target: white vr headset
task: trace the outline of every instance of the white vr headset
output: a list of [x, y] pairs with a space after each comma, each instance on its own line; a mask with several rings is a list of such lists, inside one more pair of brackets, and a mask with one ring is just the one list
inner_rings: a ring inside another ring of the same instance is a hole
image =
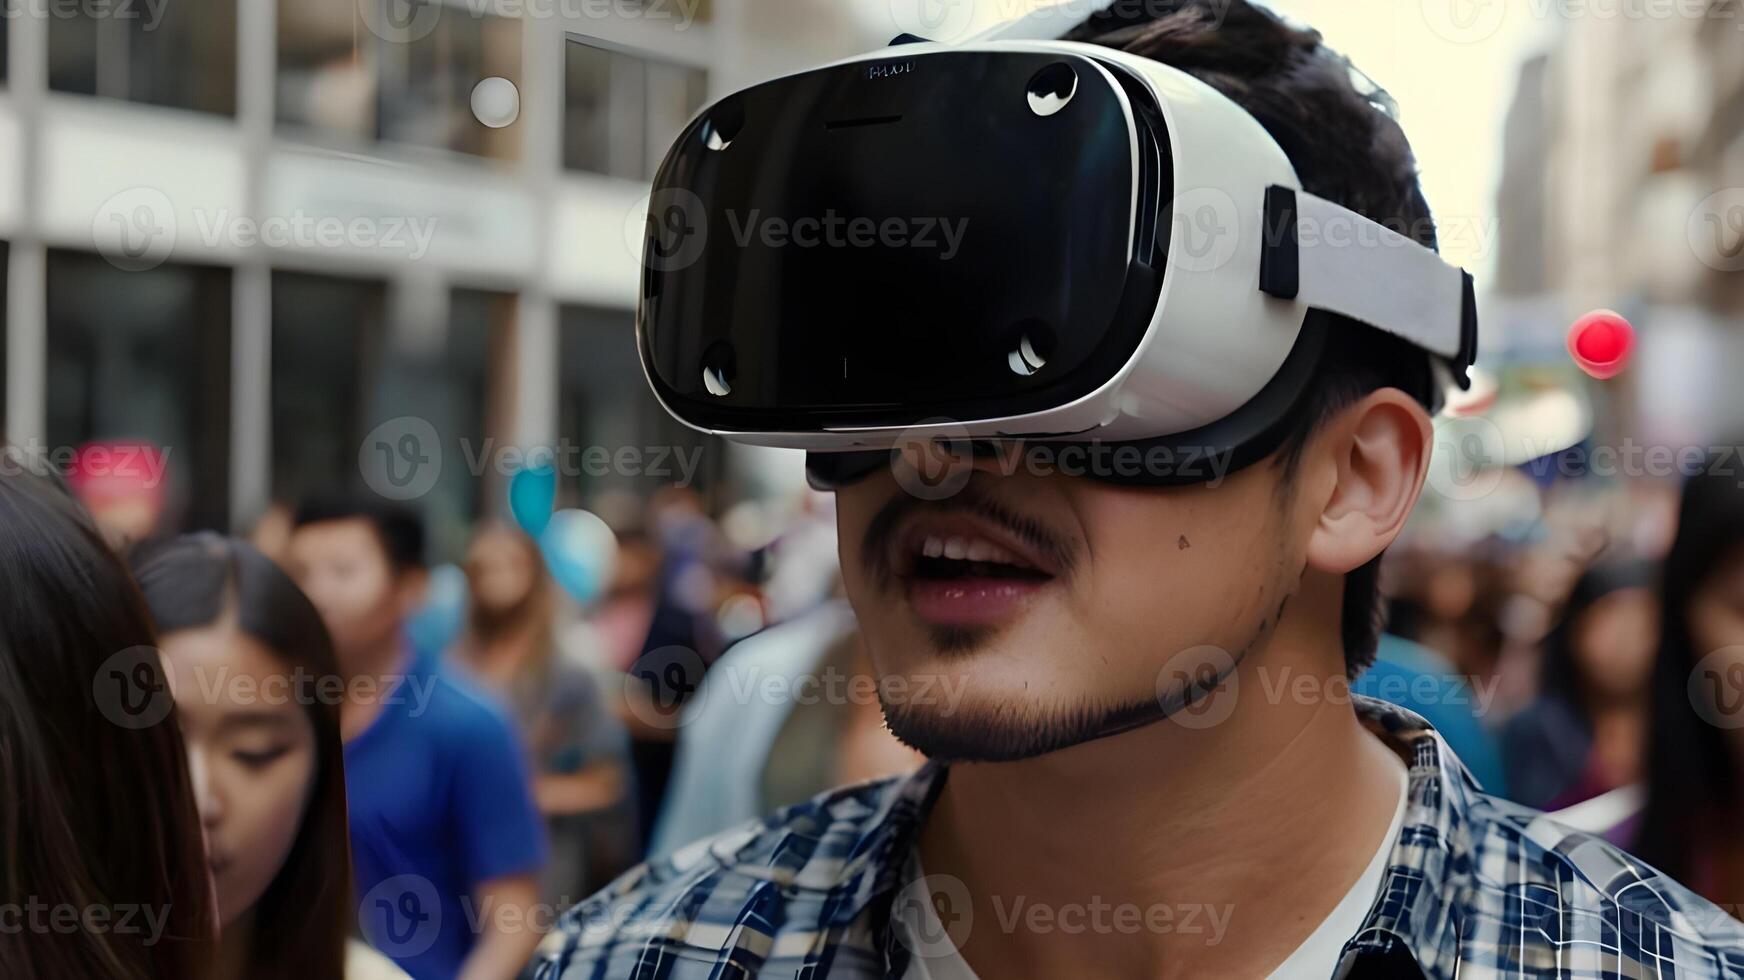
[[[1063, 20], [1035, 14], [958, 47], [905, 38], [888, 48], [747, 88], [709, 106], [682, 132], [655, 176], [637, 327], [642, 363], [657, 398], [680, 422], [739, 442], [807, 449], [813, 480], [828, 486], [870, 470], [899, 439], [922, 438], [1190, 446], [1246, 464], [1275, 450], [1316, 369], [1327, 330], [1353, 328], [1322, 310], [1397, 336], [1425, 352], [1438, 385], [1464, 384], [1476, 354], [1477, 322], [1472, 277], [1406, 236], [1304, 190], [1284, 152], [1250, 113], [1182, 70], [1107, 47], [1052, 39]], [[1198, 482], [1157, 473], [1139, 483]]]

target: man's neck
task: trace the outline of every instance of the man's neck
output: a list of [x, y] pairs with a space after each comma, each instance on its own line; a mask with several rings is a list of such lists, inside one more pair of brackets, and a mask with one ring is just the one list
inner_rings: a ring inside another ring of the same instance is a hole
[[410, 655], [398, 639], [396, 634], [394, 639], [365, 654], [348, 657], [346, 678], [347, 695], [341, 706], [341, 734], [343, 740], [349, 741], [366, 731], [379, 715], [386, 702], [386, 694], [402, 680]]
[[1282, 656], [1278, 636], [1243, 665], [1236, 708], [1224, 722], [1196, 729], [1168, 720], [1019, 763], [954, 765], [920, 836], [920, 854], [925, 873], [959, 878], [973, 900], [972, 927], [962, 953], [980, 976], [1081, 974], [1086, 962], [1111, 975], [1179, 976], [1196, 975], [1265, 976], [1305, 940], [1359, 878], [1379, 847], [1399, 803], [1399, 765], [1385, 745], [1362, 726], [1344, 693], [1341, 665], [1323, 674], [1331, 695], [1302, 698], [1281, 682], [1285, 663], [1316, 660]]

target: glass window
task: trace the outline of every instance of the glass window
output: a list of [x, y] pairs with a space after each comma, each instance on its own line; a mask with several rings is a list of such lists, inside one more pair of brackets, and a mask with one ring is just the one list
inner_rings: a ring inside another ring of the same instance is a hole
[[236, 101], [236, 0], [180, 0], [176, 3], [81, 4], [66, 6], [48, 20], [49, 86], [54, 90], [234, 116]]
[[707, 75], [702, 70], [650, 58], [588, 40], [574, 39], [566, 47], [565, 74], [564, 166], [568, 168], [639, 180], [650, 178], [669, 145], [706, 99]]
[[[415, 305], [429, 296], [400, 297], [396, 302], [387, 283], [278, 271], [273, 280], [272, 409], [274, 498], [290, 504], [312, 493], [372, 489], [361, 462], [363, 454], [379, 449], [407, 483], [388, 491], [420, 509], [428, 525], [432, 560], [457, 560], [463, 552], [470, 526], [485, 512], [486, 492], [498, 475], [491, 466], [501, 399], [509, 390], [503, 379], [513, 327], [514, 296], [462, 288], [447, 295], [446, 313]], [[417, 467], [435, 459], [434, 479], [420, 485]], [[369, 438], [378, 438], [379, 447], [364, 446]]]
[[360, 481], [357, 444], [364, 434], [362, 396], [382, 337], [386, 298], [386, 283], [275, 271], [272, 279], [271, 406], [272, 450], [272, 489], [275, 500], [293, 503], [312, 493], [355, 488]]
[[47, 266], [47, 444], [56, 450], [96, 441], [148, 443], [162, 454], [162, 478], [147, 481], [161, 511], [154, 524], [159, 531], [228, 527], [230, 408], [230, 274], [228, 269], [168, 264], [145, 271], [125, 271], [92, 254], [51, 249]]
[[627, 491], [644, 498], [663, 486], [686, 482], [704, 491], [715, 482], [723, 462], [723, 445], [717, 437], [707, 436], [676, 422], [657, 402], [647, 384], [636, 348], [632, 312], [568, 305], [562, 309], [560, 324], [560, 355], [559, 435], [567, 466], [579, 472], [579, 483], [566, 467], [563, 490], [580, 489], [580, 499], [565, 502], [572, 505], [591, 501], [606, 491]]
[[488, 513], [503, 513], [507, 478], [501, 471], [499, 451], [511, 435], [504, 424], [512, 407], [505, 401], [511, 393], [509, 370], [516, 298], [511, 294], [457, 288], [448, 295], [447, 330], [418, 344], [390, 344], [390, 357], [372, 417], [380, 420], [411, 414], [429, 421], [437, 434], [443, 461], [437, 480], [423, 500], [433, 558], [457, 562], [463, 557], [473, 525]]
[[484, 78], [501, 77], [521, 86], [519, 20], [485, 14], [473, 7], [430, 0], [300, 0], [278, 5], [277, 119], [281, 125], [363, 141], [386, 140], [508, 160], [519, 157], [519, 123], [491, 129], [477, 120], [471, 110], [471, 91]]

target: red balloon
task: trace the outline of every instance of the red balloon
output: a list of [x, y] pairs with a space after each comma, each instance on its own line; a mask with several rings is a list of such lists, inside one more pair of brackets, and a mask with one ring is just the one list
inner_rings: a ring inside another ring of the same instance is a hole
[[1633, 351], [1635, 334], [1632, 326], [1626, 318], [1612, 310], [1595, 310], [1577, 319], [1568, 332], [1567, 345], [1570, 355], [1582, 370], [1596, 379], [1606, 380], [1616, 376], [1624, 370]]

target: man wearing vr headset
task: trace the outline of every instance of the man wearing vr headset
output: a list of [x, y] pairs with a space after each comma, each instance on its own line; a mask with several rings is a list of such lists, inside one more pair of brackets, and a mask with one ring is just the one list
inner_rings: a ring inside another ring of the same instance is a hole
[[[1471, 278], [1441, 263], [1409, 147], [1380, 94], [1309, 32], [1239, 0], [1116, 1], [1067, 33], [1035, 22], [951, 49], [920, 41], [740, 92], [702, 113], [661, 168], [655, 195], [692, 195], [679, 227], [855, 209], [882, 222], [931, 201], [966, 222], [959, 255], [948, 261], [879, 239], [855, 252], [715, 231], [700, 251], [653, 233], [638, 328], [655, 393], [684, 422], [748, 442], [807, 448], [809, 477], [837, 491], [842, 575], [879, 675], [888, 726], [932, 760], [916, 776], [840, 789], [636, 870], [564, 917], [539, 977], [895, 976], [1566, 977], [1744, 975], [1744, 926], [1608, 844], [1484, 794], [1444, 742], [1415, 714], [1349, 695], [1348, 684], [1373, 658], [1380, 627], [1377, 564], [1422, 492], [1440, 387], [1463, 378], [1476, 350]], [[1200, 249], [1193, 230], [1235, 230]]]

